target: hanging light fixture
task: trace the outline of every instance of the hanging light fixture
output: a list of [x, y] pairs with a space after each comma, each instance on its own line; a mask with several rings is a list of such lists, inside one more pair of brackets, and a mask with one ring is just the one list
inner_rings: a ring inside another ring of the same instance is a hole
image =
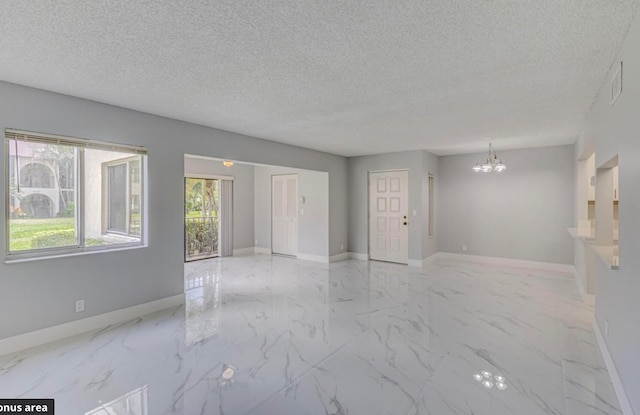
[[473, 172], [478, 172], [489, 173], [493, 171], [500, 173], [506, 169], [506, 165], [502, 161], [497, 155], [493, 149], [491, 142], [489, 145], [489, 153], [487, 159], [482, 161], [477, 162], [472, 168]]

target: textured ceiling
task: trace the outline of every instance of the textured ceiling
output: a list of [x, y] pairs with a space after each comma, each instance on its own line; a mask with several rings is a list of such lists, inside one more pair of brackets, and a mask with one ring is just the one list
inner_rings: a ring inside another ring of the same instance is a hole
[[425, 148], [439, 155], [485, 150], [489, 139], [500, 149], [572, 143], [622, 43], [638, 5], [639, 0], [493, 0], [296, 1], [234, 0], [208, 1], [55, 0], [51, 1], [0, 0], [0, 80], [26, 85], [263, 138], [348, 156]]

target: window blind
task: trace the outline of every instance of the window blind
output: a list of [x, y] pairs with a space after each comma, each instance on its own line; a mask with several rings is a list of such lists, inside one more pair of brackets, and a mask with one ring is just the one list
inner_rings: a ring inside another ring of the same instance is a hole
[[145, 155], [148, 153], [146, 147], [132, 145], [111, 143], [94, 140], [67, 137], [49, 134], [30, 132], [12, 129], [5, 129], [5, 140], [14, 140], [26, 142], [53, 144], [99, 150]]

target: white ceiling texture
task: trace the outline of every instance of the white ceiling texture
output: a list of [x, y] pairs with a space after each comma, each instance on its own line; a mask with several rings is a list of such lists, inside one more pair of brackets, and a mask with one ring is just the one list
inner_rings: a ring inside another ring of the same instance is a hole
[[144, 1], [120, 0], [0, 0], [0, 80], [16, 83], [263, 138], [347, 156], [424, 149], [440, 155], [485, 151], [490, 140], [498, 150], [572, 143], [622, 43], [637, 8], [639, 0], [395, 0], [341, 1], [294, 0]]

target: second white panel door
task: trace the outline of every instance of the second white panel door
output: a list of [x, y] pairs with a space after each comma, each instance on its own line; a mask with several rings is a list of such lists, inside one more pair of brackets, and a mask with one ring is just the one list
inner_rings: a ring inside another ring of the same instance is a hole
[[279, 254], [296, 256], [298, 251], [298, 221], [297, 208], [298, 178], [296, 174], [289, 175], [276, 175], [272, 176], [272, 253]]
[[369, 212], [369, 251], [370, 259], [408, 264], [408, 171], [402, 170], [400, 171], [376, 172], [369, 173], [369, 193], [370, 197]]

